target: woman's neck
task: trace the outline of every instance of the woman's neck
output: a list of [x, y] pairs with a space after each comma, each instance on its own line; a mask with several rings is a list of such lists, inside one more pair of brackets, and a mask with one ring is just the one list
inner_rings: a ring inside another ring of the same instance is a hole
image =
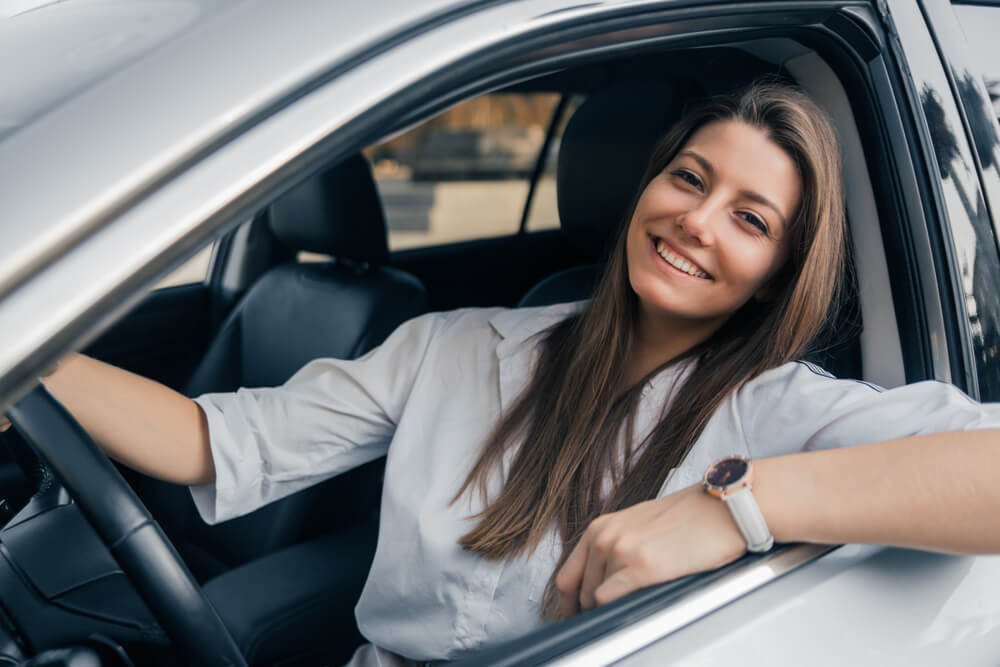
[[675, 318], [656, 313], [650, 313], [640, 304], [639, 312], [625, 375], [625, 387], [631, 387], [659, 367], [683, 355], [705, 340], [721, 326], [722, 321], [691, 320]]

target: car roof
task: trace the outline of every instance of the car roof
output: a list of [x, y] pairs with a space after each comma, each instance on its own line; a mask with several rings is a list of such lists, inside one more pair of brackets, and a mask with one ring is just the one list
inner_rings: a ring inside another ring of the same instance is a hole
[[0, 265], [0, 297], [40, 270], [53, 257], [95, 232], [110, 218], [191, 162], [254, 123], [264, 111], [288, 104], [318, 82], [370, 56], [386, 44], [482, 3], [468, 0], [381, 0], [365, 3], [364, 11], [323, 0], [221, 0], [63, 0], [16, 0], [5, 6], [0, 22], [0, 60], [19, 63], [0, 77], [0, 200], [4, 202], [0, 239], [5, 259]]

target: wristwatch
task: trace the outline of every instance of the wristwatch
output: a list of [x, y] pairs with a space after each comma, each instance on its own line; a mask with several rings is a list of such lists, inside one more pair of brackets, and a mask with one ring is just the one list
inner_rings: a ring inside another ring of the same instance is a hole
[[709, 467], [704, 475], [703, 486], [708, 493], [723, 500], [730, 510], [737, 525], [747, 544], [747, 549], [751, 552], [766, 552], [772, 548], [774, 540], [752, 492], [753, 470], [752, 461], [748, 457], [730, 456], [721, 459]]

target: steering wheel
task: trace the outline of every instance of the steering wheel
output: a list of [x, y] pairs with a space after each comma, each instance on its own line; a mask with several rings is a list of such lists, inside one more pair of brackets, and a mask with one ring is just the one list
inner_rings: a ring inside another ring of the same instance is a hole
[[39, 465], [44, 466], [42, 478], [50, 471], [69, 493], [171, 640], [184, 662], [193, 665], [246, 667], [246, 662], [231, 635], [165, 535], [119, 472], [72, 416], [41, 384], [7, 411], [12, 424], [40, 456]]

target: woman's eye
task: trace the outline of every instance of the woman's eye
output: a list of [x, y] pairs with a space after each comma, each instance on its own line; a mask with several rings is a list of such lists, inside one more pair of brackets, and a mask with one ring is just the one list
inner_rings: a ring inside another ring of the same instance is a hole
[[700, 178], [693, 173], [685, 169], [677, 169], [670, 172], [672, 176], [678, 177], [686, 183], [699, 190], [702, 190], [702, 184]]
[[769, 230], [767, 225], [760, 217], [753, 213], [748, 211], [739, 211], [737, 215], [756, 228], [763, 234], [767, 234]]

